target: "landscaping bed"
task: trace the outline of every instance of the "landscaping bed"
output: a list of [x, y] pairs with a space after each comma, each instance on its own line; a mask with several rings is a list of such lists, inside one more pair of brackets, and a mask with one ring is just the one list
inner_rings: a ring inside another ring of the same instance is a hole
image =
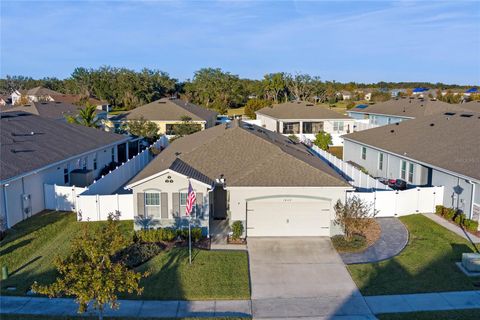
[[458, 212], [454, 209], [445, 207], [440, 205], [436, 206], [436, 214], [442, 217], [449, 222], [458, 226], [472, 234], [480, 237], [480, 231], [478, 231], [478, 221], [467, 219], [464, 213]]
[[469, 278], [459, 270], [455, 263], [461, 260], [461, 254], [465, 252], [473, 252], [474, 248], [471, 243], [420, 214], [416, 214], [399, 218], [409, 230], [410, 236], [408, 245], [399, 255], [391, 259], [376, 263], [351, 265], [347, 267], [360, 290], [365, 295], [403, 294], [414, 293], [471, 290], [479, 290], [476, 284], [480, 285], [480, 277]]
[[365, 250], [376, 242], [380, 237], [381, 233], [381, 229], [379, 223], [374, 219], [370, 219], [369, 224], [367, 228], [360, 234], [355, 234], [349, 242], [343, 235], [337, 235], [332, 237], [332, 243], [336, 250], [340, 253], [352, 253], [361, 252]]
[[[248, 258], [246, 252], [220, 251], [209, 251], [210, 240], [202, 237], [200, 228], [192, 228], [192, 238], [194, 246], [192, 252], [193, 263], [189, 265], [188, 232], [166, 229], [144, 232], [133, 232], [133, 221], [120, 221], [122, 232], [129, 240], [126, 247], [115, 254], [113, 260], [122, 261], [130, 268], [149, 272], [149, 277], [142, 279], [141, 285], [145, 288], [142, 296], [124, 295], [123, 298], [146, 299], [198, 300], [203, 299], [250, 299], [250, 290], [248, 267]], [[70, 249], [70, 242], [81, 232], [83, 224], [88, 223], [91, 233], [99, 229], [106, 222], [76, 222], [76, 214], [50, 211], [36, 215], [18, 224], [8, 232], [6, 238], [1, 243], [0, 266], [7, 265], [11, 276], [1, 282], [1, 295], [26, 295], [34, 281], [44, 284], [53, 282], [57, 275], [53, 262], [56, 256], [66, 256]]]

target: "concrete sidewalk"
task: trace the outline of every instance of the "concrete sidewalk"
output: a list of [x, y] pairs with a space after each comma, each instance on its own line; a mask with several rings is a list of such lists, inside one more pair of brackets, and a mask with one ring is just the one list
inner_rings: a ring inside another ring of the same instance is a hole
[[[201, 301], [183, 301], [129, 300], [119, 300], [120, 306], [118, 310], [113, 310], [108, 307], [105, 311], [105, 316], [116, 317], [136, 317], [140, 318], [144, 317], [173, 318], [196, 317], [250, 317], [252, 313], [251, 310], [251, 301], [247, 300], [223, 300]], [[78, 315], [77, 311], [78, 306], [73, 299], [59, 298], [54, 299], [35, 297], [24, 297], [0, 296], [0, 314], [18, 314], [41, 315], [70, 316]], [[85, 315], [93, 314], [89, 312]]]
[[480, 238], [472, 234], [465, 231], [461, 228], [456, 225], [433, 213], [425, 213], [423, 215], [449, 230], [469, 241], [475, 244], [480, 244]]
[[473, 309], [480, 308], [480, 291], [459, 291], [455, 292], [424, 293], [420, 294], [391, 295], [379, 296], [368, 296], [364, 297], [367, 304], [374, 314], [389, 313], [401, 313], [406, 312], [429, 311], [451, 310], [466, 309]]

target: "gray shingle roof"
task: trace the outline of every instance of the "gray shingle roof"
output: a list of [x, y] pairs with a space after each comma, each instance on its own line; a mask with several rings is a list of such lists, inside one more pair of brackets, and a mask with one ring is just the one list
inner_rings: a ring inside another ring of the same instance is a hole
[[389, 115], [410, 118], [417, 118], [415, 117], [430, 115], [442, 113], [448, 111], [468, 111], [457, 104], [449, 104], [441, 101], [435, 100], [415, 98], [410, 98], [402, 98], [394, 99], [383, 102], [370, 105], [365, 108], [354, 108], [349, 111], [359, 113], [372, 114]]
[[[66, 115], [74, 116], [78, 114], [80, 109], [84, 107], [58, 101], [51, 101], [47, 102], [30, 102], [29, 104], [20, 106], [14, 106], [2, 109], [3, 112], [25, 112], [56, 120], [64, 120]], [[100, 110], [96, 110], [96, 113], [104, 112]]]
[[0, 180], [6, 180], [44, 167], [55, 163], [114, 143], [128, 140], [128, 137], [78, 125], [65, 123], [23, 112], [1, 113], [0, 128], [1, 153], [0, 161], [1, 167]]
[[275, 105], [271, 107], [266, 107], [261, 109], [256, 112], [257, 114], [261, 114], [272, 117], [278, 119], [299, 119], [297, 120], [306, 119], [310, 119], [314, 120], [319, 119], [351, 119], [347, 116], [328, 109], [322, 106], [317, 106], [311, 103], [300, 101], [294, 101]]
[[413, 120], [404, 121], [400, 123], [352, 133], [342, 136], [347, 140], [351, 140], [387, 151], [437, 167], [469, 177], [480, 180], [480, 113], [457, 112], [453, 115], [439, 114], [430, 116], [420, 117]]
[[176, 140], [153, 160], [148, 166], [128, 183], [133, 184], [167, 169], [171, 169], [205, 182], [213, 181], [223, 173], [227, 186], [349, 186], [347, 182], [323, 161], [309, 152], [308, 148], [300, 144], [292, 143], [288, 138], [256, 126], [249, 125], [239, 121], [235, 121], [229, 124], [220, 125]]
[[131, 120], [143, 118], [150, 121], [181, 121], [183, 116], [187, 116], [191, 118], [195, 121], [208, 121], [216, 118], [217, 113], [213, 111], [179, 99], [173, 99], [163, 98], [136, 108], [128, 112], [113, 118], [115, 120], [127, 119]]
[[28, 95], [37, 96], [47, 96], [58, 95], [62, 95], [62, 93], [50, 89], [43, 87], [40, 86], [33, 88], [26, 91], [27, 96]]

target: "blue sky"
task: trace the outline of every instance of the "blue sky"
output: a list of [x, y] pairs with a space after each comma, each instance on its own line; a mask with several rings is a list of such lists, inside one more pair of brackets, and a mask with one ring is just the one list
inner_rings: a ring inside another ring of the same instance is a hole
[[266, 73], [280, 71], [309, 73], [327, 80], [367, 82], [386, 81], [424, 81], [469, 84], [480, 84], [480, 1], [266, 1], [111, 1], [107, 2], [67, 1], [11, 1], [1, 0], [1, 76], [15, 75], [68, 77], [76, 66], [97, 67], [103, 65], [122, 66], [138, 70], [144, 67], [160, 69], [181, 80], [191, 78], [195, 70], [204, 67], [218, 67], [243, 77], [260, 78]]

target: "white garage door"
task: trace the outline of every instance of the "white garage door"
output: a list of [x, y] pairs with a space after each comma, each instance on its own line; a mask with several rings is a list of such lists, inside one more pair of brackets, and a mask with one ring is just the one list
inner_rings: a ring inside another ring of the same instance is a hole
[[247, 236], [254, 237], [285, 236], [330, 236], [330, 203], [327, 201], [310, 201], [290, 199], [278, 199], [280, 200], [258, 201], [252, 201], [247, 203], [248, 212], [247, 221]]

